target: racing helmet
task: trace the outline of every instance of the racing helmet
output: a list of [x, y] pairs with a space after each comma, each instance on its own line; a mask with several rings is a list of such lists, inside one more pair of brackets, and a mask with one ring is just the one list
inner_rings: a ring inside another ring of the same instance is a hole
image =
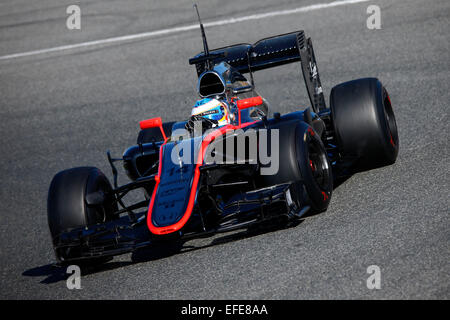
[[197, 101], [192, 110], [191, 116], [199, 116], [217, 122], [217, 126], [221, 126], [226, 125], [230, 123], [230, 118], [228, 113], [228, 109], [226, 103], [214, 98], [206, 98], [201, 100]]

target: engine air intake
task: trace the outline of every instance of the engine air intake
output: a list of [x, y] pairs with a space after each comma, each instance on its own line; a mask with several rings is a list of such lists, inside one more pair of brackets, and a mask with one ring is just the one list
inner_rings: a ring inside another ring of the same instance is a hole
[[224, 93], [225, 91], [225, 86], [223, 81], [219, 75], [217, 73], [213, 72], [208, 72], [204, 74], [203, 74], [199, 80], [199, 85], [198, 89], [200, 96], [205, 97], [207, 97], [213, 95], [220, 95]]

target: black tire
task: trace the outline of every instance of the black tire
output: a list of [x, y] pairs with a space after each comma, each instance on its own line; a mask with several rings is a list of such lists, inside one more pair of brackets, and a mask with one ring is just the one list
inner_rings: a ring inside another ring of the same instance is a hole
[[301, 123], [297, 128], [297, 140], [296, 149], [298, 164], [302, 178], [305, 187], [312, 206], [312, 212], [316, 213], [321, 212], [327, 209], [330, 201], [333, 189], [333, 183], [332, 168], [328, 158], [326, 150], [318, 133], [310, 126], [305, 123]]
[[356, 160], [355, 165], [355, 170], [367, 170], [395, 163], [399, 148], [399, 141], [397, 127], [390, 99], [387, 91], [377, 78], [363, 78], [339, 84], [332, 89], [330, 96], [331, 115], [340, 151], [344, 158]]
[[279, 170], [275, 175], [259, 176], [259, 186], [265, 187], [283, 183], [294, 182], [291, 191], [291, 195], [292, 199], [300, 209], [306, 204], [310, 204], [313, 213], [321, 212], [327, 209], [332, 195], [333, 185], [332, 169], [324, 145], [317, 132], [305, 122], [299, 122], [296, 120], [285, 122], [278, 122], [270, 128], [279, 130]]
[[[101, 191], [107, 194], [112, 188], [110, 182], [100, 170], [94, 167], [79, 167], [62, 171], [55, 175], [50, 185], [47, 204], [48, 222], [54, 245], [60, 234], [75, 228], [86, 227], [107, 221], [113, 220], [112, 213], [117, 210], [117, 205], [107, 198], [103, 205], [87, 205], [85, 198], [86, 194]], [[55, 250], [55, 254], [58, 261], [62, 262], [67, 259], [69, 253]], [[98, 261], [97, 257], [91, 261]], [[75, 257], [70, 256], [71, 260]]]
[[[150, 143], [154, 141], [154, 142], [158, 142], [163, 141], [163, 137], [161, 132], [159, 128], [149, 128], [140, 131], [137, 140], [137, 144]], [[163, 123], [163, 129], [165, 133], [166, 137], [170, 137], [172, 133], [172, 129], [173, 125], [177, 122], [166, 122], [168, 123]]]

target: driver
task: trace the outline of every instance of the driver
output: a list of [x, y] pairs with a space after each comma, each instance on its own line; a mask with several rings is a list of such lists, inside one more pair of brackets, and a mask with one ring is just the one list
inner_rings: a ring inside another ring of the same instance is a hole
[[212, 128], [216, 127], [220, 127], [225, 125], [230, 124], [230, 117], [228, 105], [225, 101], [214, 98], [204, 98], [204, 99], [197, 101], [193, 108], [191, 112], [191, 119], [195, 121], [200, 121], [204, 122], [209, 123]]

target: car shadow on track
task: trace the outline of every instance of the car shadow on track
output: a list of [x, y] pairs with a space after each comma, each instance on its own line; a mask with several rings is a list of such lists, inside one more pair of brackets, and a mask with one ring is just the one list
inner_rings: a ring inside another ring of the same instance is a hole
[[[131, 261], [111, 261], [94, 266], [80, 266], [81, 272], [81, 276], [84, 276], [107, 271], [141, 263], [144, 263], [166, 258], [177, 254], [181, 254], [236, 241], [249, 238], [268, 233], [295, 227], [305, 220], [301, 219], [289, 225], [283, 225], [264, 226], [257, 229], [248, 229], [239, 231], [214, 238], [209, 243], [202, 245], [191, 245], [187, 243], [190, 241], [170, 243], [137, 250], [131, 254]], [[67, 266], [62, 266], [55, 264], [48, 264], [41, 266], [32, 268], [27, 270], [22, 273], [23, 276], [32, 277], [46, 277], [39, 283], [46, 284], [51, 284], [67, 280], [70, 275], [67, 272]]]
[[131, 258], [134, 263], [147, 262], [156, 260], [177, 254], [181, 254], [211, 247], [245, 239], [248, 239], [260, 235], [295, 227], [305, 220], [301, 219], [295, 222], [291, 222], [289, 225], [281, 224], [269, 225], [256, 228], [246, 229], [232, 232], [212, 238], [208, 243], [200, 245], [194, 245], [189, 243], [189, 241], [172, 244], [174, 246], [168, 249], [167, 246], [155, 249], [154, 247], [150, 248], [143, 248], [134, 252]]
[[[47, 277], [39, 283], [46, 284], [51, 284], [56, 283], [62, 281], [66, 281], [71, 274], [67, 273], [67, 266], [62, 266], [55, 264], [48, 264], [33, 268], [27, 270], [22, 273], [23, 276], [34, 277]], [[82, 266], [80, 267], [81, 271], [81, 276], [117, 269], [128, 265], [135, 264], [131, 261], [113, 261], [95, 266], [88, 266], [90, 267]]]
[[[154, 245], [150, 247], [137, 250], [131, 254], [131, 261], [112, 261], [94, 266], [80, 266], [82, 276], [103, 272], [141, 263], [144, 263], [166, 258], [177, 254], [181, 254], [236, 241], [251, 238], [260, 235], [278, 231], [285, 229], [296, 227], [304, 221], [319, 214], [307, 214], [296, 222], [292, 222], [288, 225], [284, 224], [274, 224], [264, 225], [257, 228], [246, 229], [225, 234], [213, 238], [209, 243], [202, 245], [195, 245], [189, 244], [189, 241], [183, 242], [178, 242], [161, 245]], [[46, 284], [50, 284], [62, 281], [66, 281], [70, 274], [67, 274], [67, 266], [59, 266], [54, 263], [45, 265], [29, 269], [22, 273], [23, 276], [36, 277], [47, 277], [39, 283]], [[334, 190], [350, 178], [350, 176], [334, 181]]]

